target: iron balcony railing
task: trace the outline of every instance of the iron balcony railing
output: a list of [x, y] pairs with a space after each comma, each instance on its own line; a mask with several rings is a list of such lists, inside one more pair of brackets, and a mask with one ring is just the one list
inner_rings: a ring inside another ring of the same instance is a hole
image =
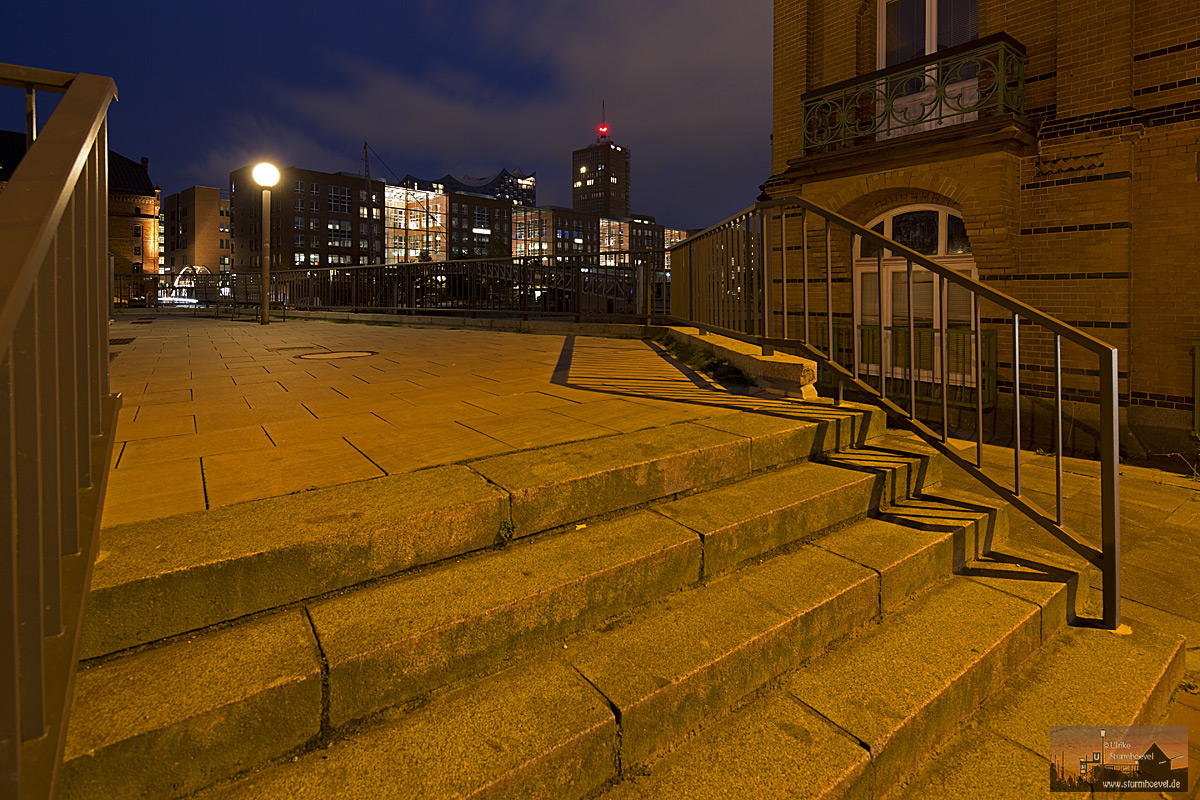
[[[672, 248], [673, 320], [761, 345], [765, 354], [779, 347], [814, 359], [834, 376], [838, 404], [847, 384], [904, 422], [924, 440], [1103, 572], [1103, 625], [1115, 630], [1120, 624], [1120, 528], [1119, 524], [1117, 350], [1084, 332], [817, 204], [794, 197], [758, 203]], [[1096, 385], [1083, 391], [1098, 396], [1101, 481], [1101, 550], [1094, 547], [1063, 523], [1063, 343], [1072, 344], [1070, 378]], [[1027, 353], [1045, 354], [1053, 375], [1054, 450], [1056, 483], [1054, 511], [1047, 511], [1025, 495], [1021, 478], [1021, 378], [1023, 342]], [[989, 391], [984, 349], [990, 335], [1004, 334], [1012, 358], [1012, 480], [984, 468], [983, 411]], [[950, 399], [956, 386], [981, 387], [970, 393], [975, 412], [976, 454], [973, 463], [948, 443]], [[905, 261], [904, 288], [907, 325], [884, 325], [883, 250]], [[913, 270], [928, 270], [939, 284], [940, 313], [932, 330], [919, 331], [913, 320]], [[957, 369], [949, 352], [956, 335], [947, 306], [950, 285], [969, 293], [970, 325], [973, 357], [966, 359], [960, 344]], [[871, 272], [852, 270], [853, 239], [857, 236], [876, 247], [877, 256], [872, 260], [878, 304], [865, 309], [852, 281]], [[918, 417], [921, 382], [941, 407], [940, 431]], [[924, 369], [919, 341], [928, 336], [936, 347]], [[879, 347], [890, 335], [894, 347]], [[851, 324], [867, 317], [879, 322]], [[826, 332], [835, 331], [832, 349]], [[881, 383], [880, 373], [893, 377]]]
[[1004, 114], [1024, 115], [1024, 74], [1027, 59], [1023, 45], [1002, 32], [931, 55], [803, 94], [803, 154], [810, 155], [940, 128]]
[[[500, 315], [649, 317], [666, 313], [670, 300], [669, 272], [663, 267], [665, 250], [640, 250], [609, 253], [546, 257], [509, 257], [354, 266], [273, 270], [270, 275], [270, 303], [286, 310], [443, 314], [474, 313]], [[190, 293], [195, 302], [214, 307], [237, 304], [240, 273], [196, 276]], [[257, 299], [257, 271], [246, 284]]]
[[[0, 798], [52, 798], [65, 740], [83, 607], [97, 550], [99, 525], [120, 400], [108, 392], [107, 170], [106, 113], [116, 91], [112, 79], [84, 74], [75, 75], [0, 64], [0, 84], [26, 91], [28, 149], [0, 196], [0, 259], [0, 476]], [[63, 94], [41, 132], [36, 127], [36, 94], [39, 90]]]

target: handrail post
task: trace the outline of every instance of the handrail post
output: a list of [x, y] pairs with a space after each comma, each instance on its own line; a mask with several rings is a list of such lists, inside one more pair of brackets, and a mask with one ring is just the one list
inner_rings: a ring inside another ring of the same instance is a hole
[[1115, 630], [1121, 625], [1120, 600], [1121, 587], [1120, 572], [1120, 508], [1119, 485], [1119, 455], [1118, 350], [1113, 348], [1101, 356], [1101, 419], [1100, 423], [1101, 441], [1101, 482], [1102, 544], [1103, 622], [1106, 628]]

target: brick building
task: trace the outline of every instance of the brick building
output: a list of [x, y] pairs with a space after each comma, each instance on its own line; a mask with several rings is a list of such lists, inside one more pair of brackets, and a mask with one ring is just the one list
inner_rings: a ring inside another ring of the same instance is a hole
[[[1200, 337], [1200, 18], [1169, 0], [1091, 4], [1082, 0], [871, 0], [850, 4], [833, 0], [775, 0], [773, 174], [762, 187], [768, 197], [802, 196], [937, 258], [1120, 348], [1119, 387], [1123, 418], [1139, 436], [1182, 442], [1192, 425], [1195, 405], [1192, 343]], [[876, 256], [845, 236], [832, 244], [842, 291], [868, 292], [876, 282]], [[1023, 336], [1021, 385], [1036, 408], [1053, 389], [1048, 342]], [[1098, 385], [1093, 362], [1064, 350], [1064, 396], [1077, 418], [1086, 418]], [[985, 303], [983, 326], [997, 331], [999, 391], [1011, 393], [1011, 325], [990, 317]], [[941, 304], [931, 280], [913, 298], [933, 317]], [[884, 317], [897, 312], [903, 299], [885, 275]], [[963, 315], [953, 291], [948, 298], [951, 318]], [[903, 270], [884, 259], [885, 272]]]
[[[139, 164], [110, 150], [108, 157], [109, 210], [108, 217], [108, 251], [112, 257], [112, 267], [115, 275], [151, 275], [160, 272], [160, 193], [148, 175], [148, 160], [143, 158]], [[26, 152], [26, 133], [0, 130], [0, 192], [4, 188]]]
[[[271, 266], [276, 269], [303, 268], [309, 266], [332, 267], [382, 263], [384, 258], [384, 182], [373, 179], [369, 194], [364, 176], [346, 172], [328, 173], [290, 167], [280, 170], [280, 180], [271, 191]], [[253, 164], [230, 173], [230, 198], [233, 272], [254, 271], [261, 268], [262, 216], [262, 191], [251, 176]]]
[[113, 270], [116, 275], [156, 274], [159, 270], [159, 232], [160, 194], [148, 175], [148, 161], [144, 158], [139, 163], [110, 151], [108, 171], [109, 185], [109, 251], [113, 258]]
[[629, 217], [631, 213], [630, 185], [631, 181], [631, 155], [628, 149], [615, 144], [609, 136], [609, 127], [605, 124], [598, 126], [596, 142], [588, 147], [572, 151], [572, 206], [574, 210], [605, 217]]
[[177, 276], [201, 271], [213, 274], [230, 271], [232, 264], [232, 234], [230, 228], [230, 204], [228, 192], [212, 187], [194, 186], [162, 199], [162, 211], [164, 239], [163, 257], [165, 262], [161, 271]]

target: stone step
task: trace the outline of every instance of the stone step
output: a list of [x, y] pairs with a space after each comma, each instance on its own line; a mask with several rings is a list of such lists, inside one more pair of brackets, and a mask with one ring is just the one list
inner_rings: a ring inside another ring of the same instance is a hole
[[[700, 581], [703, 551], [717, 540], [665, 516], [670, 503], [527, 541], [314, 602], [257, 620], [255, 626], [279, 625], [298, 614], [311, 625], [293, 633], [319, 654], [324, 700], [301, 729], [313, 741], [316, 728], [325, 740], [354, 721], [390, 706], [419, 701], [450, 682], [478, 674], [569, 634]], [[801, 464], [743, 481], [758, 486], [755, 505], [739, 507], [740, 526], [727, 512], [720, 529], [744, 542], [749, 557], [769, 550], [760, 536], [764, 518], [777, 518], [768, 546], [786, 545], [778, 531], [789, 523], [797, 540], [814, 536], [830, 525], [843, 525], [797, 551], [749, 568], [756, 578], [735, 572], [711, 586], [685, 592], [642, 611], [666, 619], [683, 612], [698, 631], [707, 629], [706, 615], [732, 614], [730, 633], [751, 631], [737, 619], [739, 604], [771, 602], [756, 623], [768, 625], [748, 647], [725, 640], [736, 651], [717, 660], [757, 660], [761, 645], [769, 649], [761, 664], [745, 663], [750, 688], [780, 668], [771, 652], [780, 651], [785, 665], [877, 613], [904, 594], [947, 574], [964, 552], [973, 552], [989, 518], [954, 501], [911, 498], [887, 509], [888, 519], [861, 519], [856, 507], [839, 498], [858, 498], [864, 505], [902, 485], [919, 458], [891, 449], [848, 453], [845, 457], [875, 464], [870, 471], [837, 467], [834, 462]], [[67, 747], [68, 772], [62, 796], [92, 796], [99, 785], [107, 796], [138, 796], [146, 787], [126, 779], [165, 780], [149, 763], [131, 767], [128, 758], [139, 750], [186, 759], [194, 772], [157, 788], [165, 796], [180, 796], [176, 787], [193, 789], [297, 748], [305, 735], [275, 735], [271, 730], [236, 728], [236, 735], [267, 740], [241, 760], [226, 749], [220, 732], [195, 742], [189, 732], [212, 716], [237, 715], [227, 694], [191, 684], [191, 673], [221, 674], [220, 659], [182, 670], [175, 685], [156, 672], [175, 658], [187, 658], [209, 637], [216, 653], [245, 640], [236, 625], [99, 663], [82, 672]], [[113, 705], [146, 720], [127, 737], [143, 739], [131, 746], [108, 716]], [[277, 651], [292, 670], [294, 639], [273, 649], [266, 639], [252, 647], [265, 662]], [[187, 692], [191, 702], [175, 716], [156, 711]], [[795, 575], [852, 576], [841, 582], [797, 582]], [[709, 493], [713, 508], [728, 512], [724, 487]], [[618, 637], [635, 626], [618, 623], [602, 639]], [[136, 677], [141, 668], [157, 671], [145, 681]], [[864, 536], [887, 544], [863, 548]], [[563, 655], [587, 650], [570, 643]], [[269, 704], [275, 686], [260, 689]], [[149, 744], [155, 724], [161, 742]], [[841, 516], [830, 515], [827, 505], [844, 510]]]
[[[302, 637], [321, 655], [325, 705], [303, 730], [332, 730], [384, 708], [414, 700], [449, 683], [497, 668], [503, 661], [701, 581], [706, 552], [719, 541], [722, 554], [730, 554], [729, 538], [740, 541], [748, 558], [857, 519], [874, 498], [889, 494], [922, 456], [891, 450], [847, 453], [846, 458], [870, 460], [876, 467], [868, 472], [828, 464], [805, 463], [749, 478], [741, 484], [749, 500], [731, 511], [728, 486], [704, 494], [712, 508], [722, 510], [723, 539], [683, 526], [665, 512], [682, 516], [677, 501], [528, 540], [323, 599], [251, 622], [253, 630], [291, 622], [299, 612], [306, 624]], [[107, 780], [109, 793], [119, 797], [126, 775], [153, 774], [153, 769], [130, 770], [125, 763], [131, 740], [141, 738], [140, 750], [160, 754], [178, 745], [200, 718], [226, 712], [232, 700], [222, 691], [208, 693], [182, 669], [175, 684], [158, 672], [163, 664], [193, 659], [199, 642], [211, 635], [214, 653], [226, 653], [239, 640], [267, 663], [276, 651], [284, 666], [291, 664], [291, 639], [273, 650], [268, 642], [249, 644], [238, 625], [90, 664], [81, 674], [66, 756], [89, 780], [78, 785], [93, 787]], [[974, 540], [977, 515], [943, 502], [910, 500], [889, 510], [892, 521], [868, 519], [828, 534], [819, 555], [840, 562], [847, 561], [830, 553], [854, 553], [862, 536], [887, 537], [895, 565], [875, 551], [858, 555], [889, 570], [883, 583], [885, 603], [893, 602], [893, 587], [915, 586], [948, 572], [967, 538]], [[218, 736], [204, 744], [213, 750], [210, 778], [233, 772]], [[146, 720], [123, 735], [108, 713], [115, 704]], [[179, 694], [188, 694], [192, 702], [182, 717], [159, 713]], [[279, 736], [261, 752], [276, 755], [298, 745], [296, 737]], [[196, 765], [210, 758], [201, 747], [181, 748]], [[204, 659], [200, 674], [220, 674], [221, 662]], [[64, 796], [72, 796], [74, 772], [64, 785]], [[164, 744], [147, 747], [145, 739], [157, 736]]]
[[[678, 744], [669, 753], [638, 770], [629, 770], [602, 795], [607, 800], [638, 800], [669, 797], [854, 798], [880, 797], [962, 722], [1068, 621], [1067, 594], [1087, 589], [1078, 574], [1054, 569], [1034, 570], [1009, 562], [975, 561], [962, 576], [951, 576], [780, 679], [771, 687]], [[936, 790], [921, 797], [947, 797]]]
[[[894, 512], [919, 518], [926, 529], [908, 528], [914, 540], [892, 549], [904, 536], [902, 522], [862, 519], [775, 557], [670, 596], [553, 645], [550, 652], [501, 673], [460, 684], [459, 688], [425, 697], [410, 715], [394, 707], [349, 728], [347, 736], [205, 793], [202, 797], [375, 797], [379, 786], [393, 786], [406, 797], [495, 796], [580, 797], [671, 743], [687, 731], [808, 658], [839, 637], [879, 617], [882, 603], [894, 602], [879, 571], [838, 554], [856, 538], [878, 536], [886, 541], [871, 552], [895, 585], [921, 589], [949, 575], [954, 555], [976, 547], [964, 539], [983, 535], [982, 514], [969, 517], [942, 501], [912, 501]], [[572, 721], [573, 705], [560, 714], [547, 710], [543, 677], [559, 671], [589, 688], [613, 727], [601, 735], [590, 711]], [[605, 755], [574, 756], [565, 764], [559, 755], [602, 745]], [[512, 795], [515, 786], [542, 787], [525, 795]], [[480, 728], [490, 732], [473, 741], [462, 741]], [[489, 723], [494, 697], [505, 697]], [[433, 719], [442, 727], [440, 736], [428, 732]], [[470, 774], [474, 783], [463, 785], [460, 772]]]
[[491, 547], [505, 539], [521, 537], [745, 477], [753, 473], [877, 439], [884, 431], [881, 412], [799, 403], [791, 416], [744, 412], [426, 470], [105, 529], [83, 623], [81, 657], [99, 657]]

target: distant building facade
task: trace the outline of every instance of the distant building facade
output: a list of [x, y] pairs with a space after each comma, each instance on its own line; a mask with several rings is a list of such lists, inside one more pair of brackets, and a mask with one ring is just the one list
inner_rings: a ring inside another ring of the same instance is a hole
[[163, 240], [164, 244], [162, 272], [171, 274], [175, 278], [186, 274], [229, 272], [232, 267], [232, 234], [230, 222], [230, 200], [228, 191], [210, 187], [194, 186], [177, 193], [171, 194], [162, 200]]
[[629, 150], [618, 145], [610, 139], [608, 126], [602, 124], [599, 128], [596, 142], [588, 147], [572, 151], [572, 206], [574, 210], [603, 217], [629, 217], [631, 213], [631, 155]]
[[[148, 174], [148, 159], [136, 162], [110, 150], [108, 161], [108, 250], [113, 258], [113, 270], [116, 275], [157, 274], [160, 263], [160, 194]], [[22, 132], [0, 131], [0, 192], [26, 153], [26, 134]]]
[[[383, 263], [385, 248], [385, 183], [372, 179], [369, 192], [365, 177], [346, 172], [330, 173], [288, 167], [280, 170], [280, 181], [271, 191], [270, 236], [272, 269], [318, 267], [324, 268]], [[233, 271], [251, 271], [262, 268], [262, 189], [252, 179], [252, 164], [230, 173], [230, 198]]]

